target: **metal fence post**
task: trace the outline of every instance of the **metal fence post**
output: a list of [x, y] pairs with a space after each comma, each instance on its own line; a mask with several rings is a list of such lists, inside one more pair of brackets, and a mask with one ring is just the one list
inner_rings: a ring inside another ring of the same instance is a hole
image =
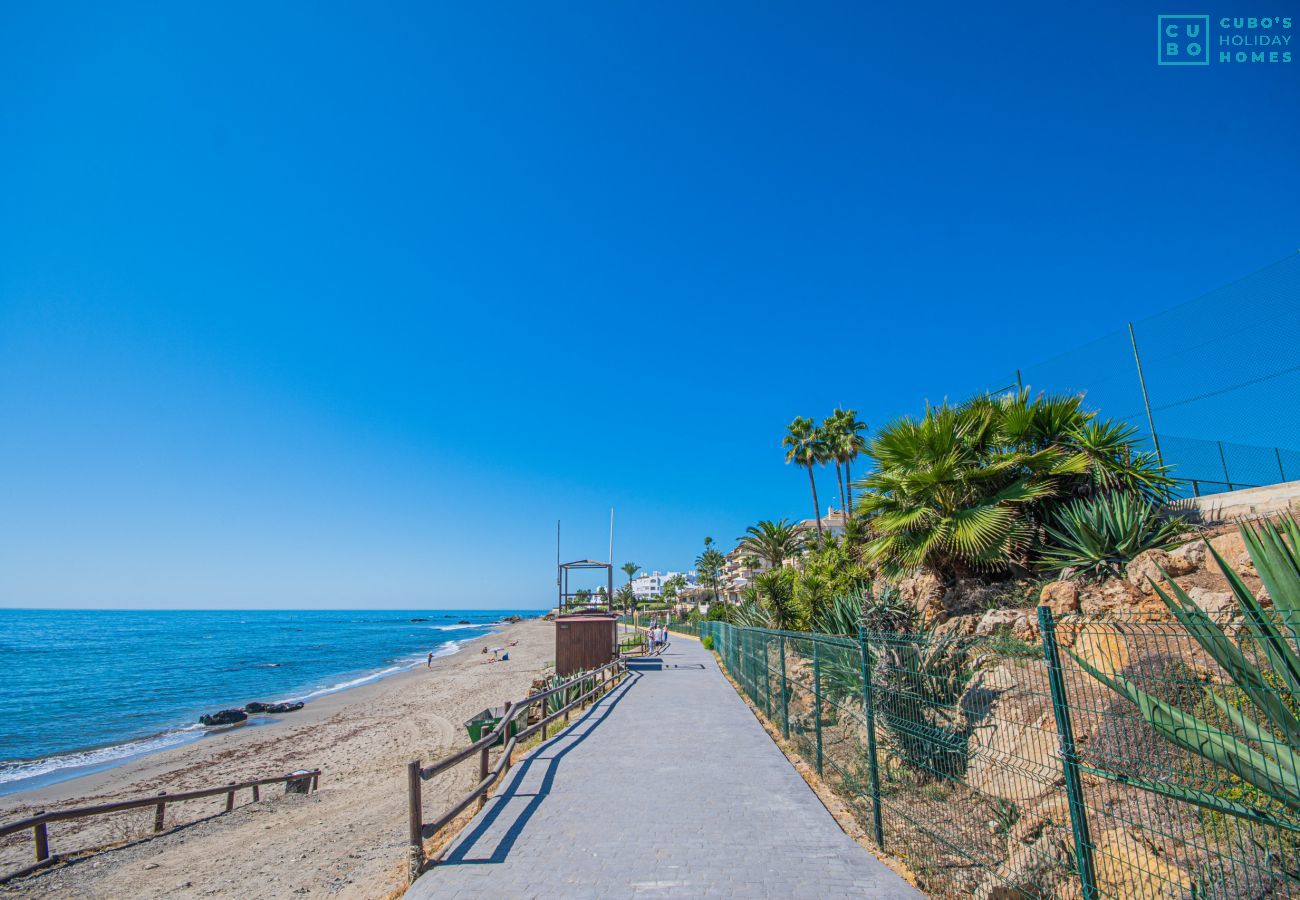
[[409, 846], [408, 877], [413, 883], [423, 870], [424, 860], [420, 762], [416, 760], [408, 763], [408, 802]]
[[822, 697], [820, 677], [819, 642], [814, 638], [812, 642], [813, 646], [814, 713], [815, 717], [816, 755], [816, 770], [819, 776], [823, 773], [822, 719]]
[[1075, 848], [1075, 855], [1082, 888], [1082, 896], [1087, 900], [1094, 900], [1098, 897], [1093, 860], [1093, 846], [1090, 834], [1072, 731], [1071, 719], [1055, 632], [1055, 624], [1049, 607], [1039, 606], [1038, 615], [1059, 741], [1059, 750], [1065, 780]]
[[783, 737], [788, 740], [789, 734], [788, 697], [785, 645], [785, 637], [783, 633], [779, 639], [780, 661], [780, 689]]
[[863, 703], [867, 734], [867, 743], [870, 785], [872, 801], [874, 837], [877, 845], [883, 852], [884, 846], [883, 826], [880, 795], [873, 687], [871, 681], [871, 666], [869, 649], [865, 629], [860, 627], [859, 632], [863, 685]]
[[1233, 484], [1231, 479], [1226, 461], [1225, 453], [1222, 440], [1217, 442], [1217, 444], [1222, 467], [1224, 472], [1225, 480], [1229, 490], [1233, 490]]
[[763, 640], [762, 668], [765, 702], [765, 713], [769, 723], [771, 720], [771, 703], [770, 650], [770, 635], [763, 633]]

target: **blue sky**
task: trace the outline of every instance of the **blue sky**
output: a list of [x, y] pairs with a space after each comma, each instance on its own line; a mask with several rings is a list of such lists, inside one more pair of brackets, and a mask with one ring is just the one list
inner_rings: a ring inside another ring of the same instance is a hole
[[[923, 5], [573, 2], [565, 4], [3, 4], [0, 20], [0, 604], [21, 606], [516, 607], [550, 603], [555, 519], [565, 520], [565, 556], [604, 556], [608, 507], [619, 510], [615, 557], [658, 568], [687, 565], [707, 533], [727, 542], [757, 518], [808, 515], [806, 477], [782, 463], [780, 437], [790, 418], [851, 404], [873, 426], [931, 399], [991, 386], [1003, 375], [1266, 266], [1300, 247], [1297, 66], [1157, 68], [1154, 5], [1131, 2], [1056, 13], [1038, 3]], [[1211, 14], [1259, 11], [1216, 2]]]

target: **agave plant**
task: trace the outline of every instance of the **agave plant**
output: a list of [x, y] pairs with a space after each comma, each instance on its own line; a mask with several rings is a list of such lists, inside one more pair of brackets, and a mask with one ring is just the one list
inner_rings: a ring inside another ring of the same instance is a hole
[[[1277, 525], [1266, 523], [1257, 530], [1243, 524], [1239, 530], [1264, 585], [1273, 601], [1274, 610], [1266, 610], [1233, 569], [1211, 548], [1212, 553], [1245, 616], [1247, 639], [1256, 645], [1267, 660], [1267, 668], [1247, 654], [1172, 580], [1168, 592], [1153, 581], [1154, 588], [1176, 619], [1229, 676], [1243, 702], [1235, 703], [1207, 685], [1202, 688], [1219, 721], [1237, 731], [1235, 735], [1144, 691], [1119, 674], [1103, 674], [1071, 651], [1070, 655], [1083, 670], [1136, 705], [1146, 722], [1158, 733], [1182, 749], [1219, 766], [1284, 806], [1290, 813], [1300, 813], [1300, 725], [1293, 699], [1300, 696], [1300, 618], [1300, 526], [1292, 516]], [[1221, 808], [1253, 819], [1265, 814], [1258, 807], [1221, 797], [1211, 797], [1183, 787], [1162, 783], [1143, 786], [1195, 804]]]
[[871, 643], [877, 712], [889, 733], [890, 744], [919, 780], [958, 777], [965, 771], [972, 725], [957, 705], [976, 672], [966, 641], [935, 639], [928, 634], [899, 636]]
[[864, 596], [860, 594], [843, 594], [837, 596], [824, 607], [820, 613], [811, 623], [811, 630], [821, 634], [856, 637], [861, 626]]
[[1039, 557], [1040, 566], [1048, 572], [1071, 568], [1090, 574], [1121, 574], [1121, 567], [1143, 551], [1167, 546], [1175, 540], [1182, 528], [1179, 520], [1166, 518], [1148, 501], [1126, 493], [1109, 493], [1070, 503], [1059, 510], [1045, 529], [1050, 541]]

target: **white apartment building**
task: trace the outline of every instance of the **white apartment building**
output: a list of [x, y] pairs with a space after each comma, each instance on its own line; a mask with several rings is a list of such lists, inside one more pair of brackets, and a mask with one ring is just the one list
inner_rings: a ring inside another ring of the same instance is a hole
[[655, 571], [647, 574], [643, 573], [635, 577], [632, 581], [633, 596], [639, 603], [657, 599], [662, 595], [664, 584], [671, 578], [678, 575], [683, 575], [686, 580], [686, 589], [692, 588], [697, 585], [697, 573], [693, 571], [682, 573], [669, 571], [665, 572]]

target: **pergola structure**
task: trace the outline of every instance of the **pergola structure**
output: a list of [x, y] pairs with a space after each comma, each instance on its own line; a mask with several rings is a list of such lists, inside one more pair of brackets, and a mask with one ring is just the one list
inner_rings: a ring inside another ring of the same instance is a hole
[[[559, 595], [557, 607], [561, 615], [583, 611], [609, 613], [613, 611], [613, 563], [584, 559], [558, 565], [557, 582]], [[587, 591], [570, 591], [570, 572], [578, 570], [594, 570], [605, 569], [607, 577], [607, 592], [603, 601], [598, 594]], [[582, 602], [575, 602], [579, 596], [586, 597]]]

